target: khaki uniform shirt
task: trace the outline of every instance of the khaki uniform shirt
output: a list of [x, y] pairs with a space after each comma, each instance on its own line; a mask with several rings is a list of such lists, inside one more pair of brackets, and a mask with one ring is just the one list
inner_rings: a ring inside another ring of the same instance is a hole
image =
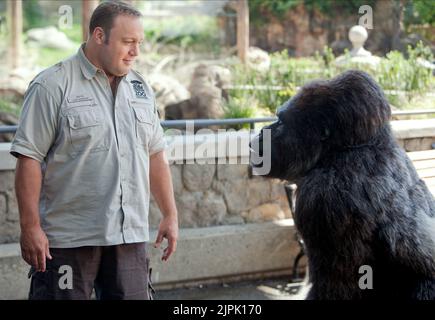
[[151, 155], [165, 149], [164, 134], [158, 118], [154, 94], [140, 74], [131, 71], [119, 81], [115, 98], [112, 93], [108, 79], [104, 73], [91, 64], [84, 54], [82, 46], [76, 55], [40, 73], [31, 83], [26, 92], [18, 129], [11, 147], [11, 155], [21, 154], [33, 158], [41, 163], [43, 181], [40, 198], [40, 209], [41, 225], [49, 240], [50, 247], [59, 248], [114, 245], [124, 243], [149, 241], [148, 218], [150, 192], [149, 179], [149, 159]]

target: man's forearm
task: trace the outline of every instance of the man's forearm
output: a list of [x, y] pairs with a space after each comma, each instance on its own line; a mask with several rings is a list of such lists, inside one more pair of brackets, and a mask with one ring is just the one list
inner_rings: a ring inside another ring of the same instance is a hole
[[150, 179], [151, 191], [158, 205], [160, 210], [165, 217], [171, 217], [177, 218], [177, 211], [173, 191], [173, 187], [171, 174], [168, 162], [165, 155], [164, 151], [155, 154], [150, 157]]
[[22, 229], [31, 227], [40, 226], [39, 209], [39, 200], [41, 188], [42, 176], [40, 163], [33, 159], [27, 157], [21, 156], [17, 161], [15, 181], [15, 187], [20, 217], [20, 224]]

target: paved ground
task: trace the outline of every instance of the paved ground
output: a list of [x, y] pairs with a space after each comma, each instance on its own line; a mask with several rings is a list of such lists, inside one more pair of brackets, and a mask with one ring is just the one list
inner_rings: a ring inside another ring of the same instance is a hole
[[236, 283], [205, 285], [192, 288], [168, 290], [160, 290], [155, 293], [155, 300], [177, 300], [181, 299], [186, 300], [299, 300], [303, 299], [307, 289], [302, 282], [291, 283], [288, 278], [273, 278], [275, 279], [260, 280], [240, 282]]

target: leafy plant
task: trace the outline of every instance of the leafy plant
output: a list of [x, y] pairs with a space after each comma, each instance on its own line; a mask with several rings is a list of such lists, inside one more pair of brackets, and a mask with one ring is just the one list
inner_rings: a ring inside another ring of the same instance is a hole
[[[255, 118], [257, 115], [257, 103], [254, 98], [247, 95], [240, 97], [232, 97], [223, 105], [224, 111], [224, 119], [241, 118]], [[233, 125], [228, 126], [237, 130], [244, 129], [249, 129], [249, 124], [245, 124], [241, 125]]]
[[[376, 66], [353, 62], [348, 62], [339, 67], [335, 62], [335, 57], [330, 48], [325, 47], [322, 53], [316, 53], [314, 57], [308, 58], [289, 58], [287, 51], [278, 52], [270, 55], [271, 65], [269, 70], [261, 72], [242, 65], [233, 66], [234, 85], [239, 86], [247, 85], [252, 87], [231, 90], [230, 95], [242, 98], [247, 91], [258, 102], [258, 107], [275, 114], [275, 109], [296, 93], [296, 88], [302, 86], [308, 82], [317, 79], [329, 79], [348, 69], [359, 69], [370, 73], [386, 92], [390, 102], [397, 107], [409, 107], [409, 103], [404, 103], [404, 99], [410, 101], [431, 91], [435, 86], [434, 77], [431, 70], [423, 65], [422, 60], [433, 61], [433, 56], [429, 48], [424, 46], [421, 42], [414, 48], [408, 47], [407, 58], [400, 52], [392, 51]], [[348, 50], [344, 55], [350, 58]]]

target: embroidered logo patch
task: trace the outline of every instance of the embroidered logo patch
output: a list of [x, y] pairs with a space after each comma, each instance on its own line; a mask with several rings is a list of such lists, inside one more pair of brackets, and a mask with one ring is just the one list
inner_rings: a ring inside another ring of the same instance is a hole
[[146, 95], [143, 86], [142, 82], [136, 80], [132, 80], [131, 83], [133, 86], [134, 92], [135, 90], [136, 97], [141, 98], [146, 98]]

